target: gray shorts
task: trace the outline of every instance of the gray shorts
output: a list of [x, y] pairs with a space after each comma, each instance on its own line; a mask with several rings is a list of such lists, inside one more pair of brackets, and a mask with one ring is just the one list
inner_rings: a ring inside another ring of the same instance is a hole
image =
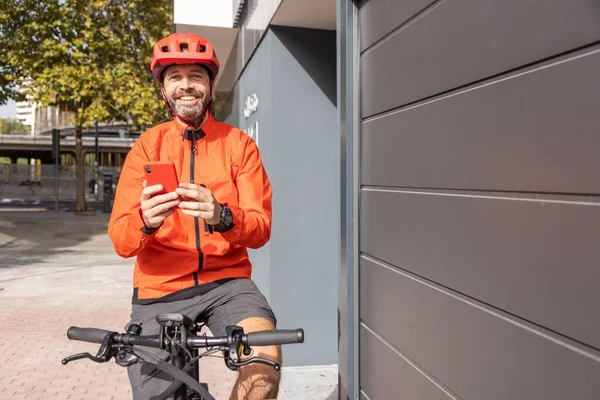
[[[211, 332], [215, 336], [222, 336], [226, 334], [226, 325], [234, 325], [247, 318], [254, 317], [268, 318], [275, 326], [277, 321], [266, 299], [252, 280], [246, 279], [234, 279], [223, 284], [203, 295], [184, 300], [146, 305], [132, 305], [131, 323], [142, 325], [142, 335], [159, 334], [160, 327], [155, 318], [158, 313], [181, 313], [196, 321], [206, 323]], [[146, 363], [141, 364], [137, 363], [127, 368], [134, 400], [145, 400], [164, 391], [172, 381], [171, 377], [163, 372], [157, 371], [153, 365]], [[168, 360], [168, 354], [162, 350], [145, 347], [141, 350], [154, 354], [164, 360]]]

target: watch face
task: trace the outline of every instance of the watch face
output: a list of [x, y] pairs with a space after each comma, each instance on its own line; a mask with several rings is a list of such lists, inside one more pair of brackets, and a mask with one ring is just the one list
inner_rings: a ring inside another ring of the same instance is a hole
[[224, 223], [227, 225], [231, 224], [232, 220], [232, 213], [229, 207], [225, 206], [223, 212], [224, 210], [223, 217]]
[[220, 221], [218, 225], [217, 226], [217, 231], [220, 232], [226, 232], [232, 229], [233, 229], [234, 225], [233, 220], [233, 216], [230, 208], [223, 204], [223, 208], [220, 217]]

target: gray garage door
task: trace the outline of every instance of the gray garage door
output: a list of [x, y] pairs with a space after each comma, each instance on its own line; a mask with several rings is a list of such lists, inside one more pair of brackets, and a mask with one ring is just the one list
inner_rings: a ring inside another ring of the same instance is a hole
[[401, 399], [435, 400], [440, 399], [504, 400], [511, 399], [600, 399], [600, 0], [445, 0], [371, 0], [362, 2], [359, 12], [360, 42], [360, 141], [359, 378], [361, 398], [374, 400]]

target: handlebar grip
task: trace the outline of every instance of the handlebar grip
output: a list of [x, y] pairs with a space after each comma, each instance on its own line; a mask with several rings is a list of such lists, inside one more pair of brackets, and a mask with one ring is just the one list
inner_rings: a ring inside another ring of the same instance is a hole
[[67, 336], [70, 340], [87, 341], [85, 342], [99, 343], [101, 344], [106, 334], [113, 333], [110, 331], [93, 328], [70, 327], [67, 332]]
[[300, 343], [304, 343], [304, 333], [303, 329], [296, 329], [294, 330], [279, 330], [267, 331], [253, 332], [246, 334], [246, 344], [253, 346], [262, 346], [286, 344]]

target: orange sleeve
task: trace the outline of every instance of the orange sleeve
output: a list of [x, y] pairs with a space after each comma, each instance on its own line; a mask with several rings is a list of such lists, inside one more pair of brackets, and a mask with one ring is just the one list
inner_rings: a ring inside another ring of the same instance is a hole
[[254, 141], [249, 138], [245, 142], [240, 155], [239, 168], [235, 178], [235, 183], [238, 191], [239, 201], [239, 206], [228, 204], [232, 212], [234, 226], [231, 230], [221, 233], [226, 240], [231, 243], [254, 249], [262, 247], [270, 239], [272, 211], [272, 189], [261, 159], [258, 149]]
[[145, 226], [140, 211], [140, 198], [145, 177], [142, 166], [151, 159], [144, 147], [144, 143], [140, 137], [129, 152], [124, 163], [116, 190], [112, 212], [108, 227], [108, 234], [118, 255], [126, 258], [138, 255], [153, 239], [155, 234], [145, 234], [140, 230]]

